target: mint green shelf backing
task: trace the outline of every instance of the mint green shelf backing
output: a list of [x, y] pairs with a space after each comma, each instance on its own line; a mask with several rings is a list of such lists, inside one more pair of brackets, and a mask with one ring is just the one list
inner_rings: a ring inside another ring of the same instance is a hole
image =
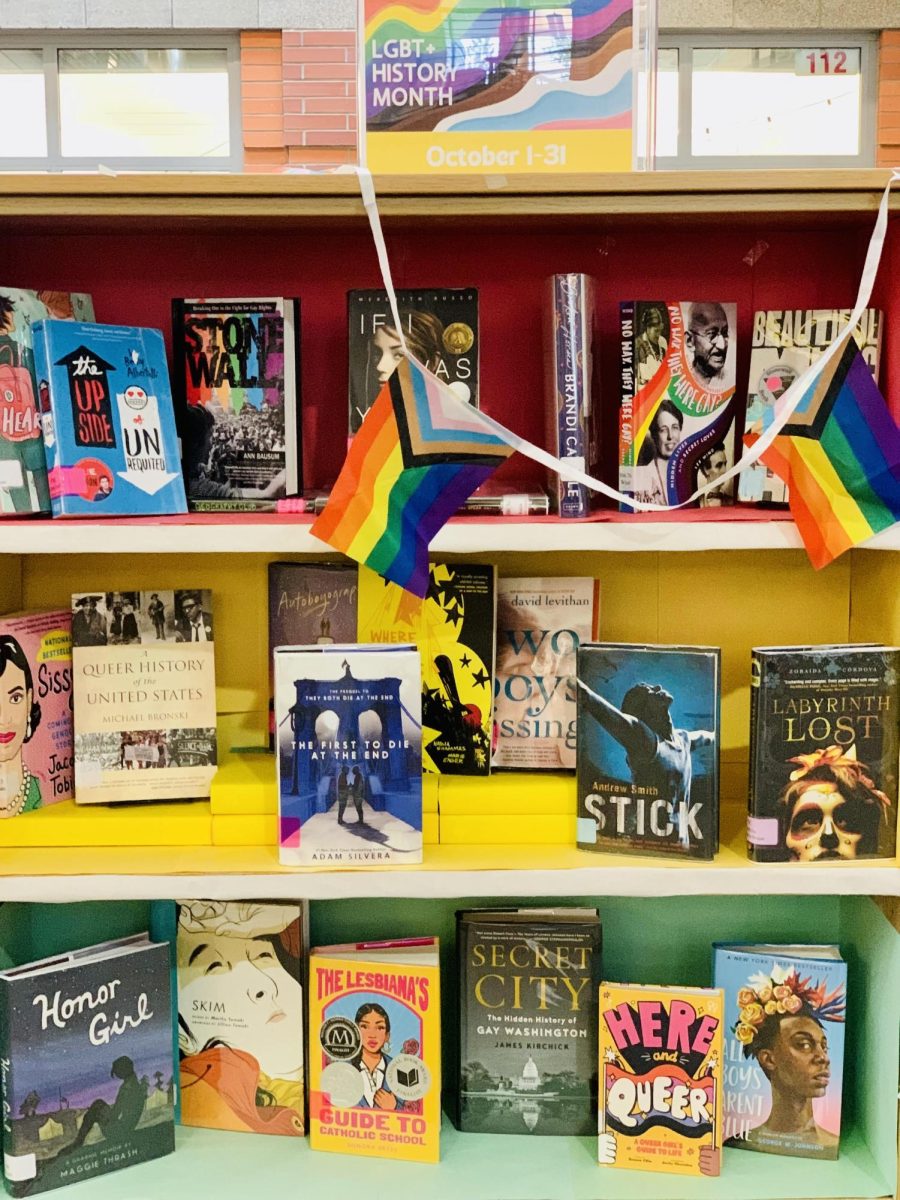
[[[765, 893], [753, 897], [572, 898], [568, 904], [598, 904], [604, 924], [603, 975], [639, 983], [708, 984], [713, 940], [839, 942], [848, 960], [850, 985], [845, 1072], [845, 1136], [837, 1163], [818, 1163], [726, 1150], [723, 1176], [712, 1181], [597, 1168], [593, 1158], [593, 1140], [459, 1135], [445, 1117], [440, 1168], [311, 1152], [305, 1142], [194, 1130], [179, 1131], [179, 1152], [172, 1158], [73, 1187], [72, 1200], [175, 1200], [210, 1189], [218, 1200], [245, 1200], [264, 1180], [267, 1188], [301, 1188], [306, 1196], [328, 1195], [329, 1200], [396, 1200], [397, 1193], [437, 1200], [736, 1200], [776, 1200], [889, 1196], [896, 1186], [896, 1066], [900, 1052], [900, 938], [871, 899], [864, 897], [784, 897]], [[316, 902], [311, 907], [312, 944], [433, 933], [441, 937], [445, 1083], [451, 1083], [456, 1021], [456, 964], [453, 950], [454, 912], [459, 907], [492, 905], [491, 899], [430, 900], [375, 899]], [[0, 962], [19, 962], [149, 927], [149, 906], [140, 902], [46, 905], [6, 904], [0, 908]], [[522, 904], [560, 904], [559, 900], [523, 897]]]

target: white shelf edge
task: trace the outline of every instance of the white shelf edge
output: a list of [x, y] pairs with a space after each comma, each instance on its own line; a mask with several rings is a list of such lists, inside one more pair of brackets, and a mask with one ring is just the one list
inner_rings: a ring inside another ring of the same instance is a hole
[[[796, 526], [790, 521], [656, 522], [484, 522], [460, 520], [444, 526], [431, 545], [436, 553], [475, 553], [508, 551], [683, 552], [729, 550], [770, 550], [803, 548]], [[313, 535], [305, 522], [160, 524], [152, 521], [101, 523], [95, 527], [61, 521], [5, 524], [0, 519], [0, 554], [31, 554], [290, 553], [323, 555], [334, 551]], [[864, 549], [900, 551], [900, 524], [870, 539]]]
[[788, 864], [748, 865], [746, 869], [702, 865], [695, 871], [679, 867], [655, 866], [530, 870], [299, 872], [228, 874], [161, 874], [33, 875], [0, 877], [0, 901], [63, 903], [86, 900], [142, 900], [178, 898], [238, 899], [263, 896], [275, 899], [456, 899], [464, 897], [595, 896], [650, 898], [676, 896], [757, 895], [761, 890], [780, 895], [849, 895], [900, 896], [900, 869], [891, 866], [806, 870]]

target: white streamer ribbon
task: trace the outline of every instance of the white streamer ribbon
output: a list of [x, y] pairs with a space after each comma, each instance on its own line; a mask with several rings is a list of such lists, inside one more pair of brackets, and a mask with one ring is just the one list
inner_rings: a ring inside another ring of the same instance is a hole
[[[697, 488], [689, 498], [675, 505], [664, 505], [636, 500], [521, 437], [483, 412], [460, 400], [422, 364], [417, 364], [439, 384], [444, 402], [466, 412], [470, 420], [475, 413], [483, 427], [520, 453], [556, 473], [562, 478], [580, 484], [621, 504], [637, 510], [658, 512], [671, 511], [691, 504], [712, 490], [721, 490], [722, 485], [759, 460], [788, 423], [809, 389], [852, 334], [869, 302], [882, 255], [887, 231], [890, 191], [894, 182], [900, 179], [900, 170], [894, 170], [883, 192], [867, 252], [856, 301], [849, 320], [821, 355], [802, 372], [773, 405], [772, 419], [752, 447], [745, 449], [740, 459], [730, 468], [714, 480]], [[403, 351], [410, 357], [402, 327], [372, 176], [368, 168], [357, 166], [356, 170], [394, 323]]]

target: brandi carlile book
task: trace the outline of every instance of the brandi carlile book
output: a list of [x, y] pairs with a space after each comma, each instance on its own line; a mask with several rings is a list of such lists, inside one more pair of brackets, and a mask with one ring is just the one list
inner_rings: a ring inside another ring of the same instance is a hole
[[75, 797], [78, 804], [208, 798], [217, 760], [214, 626], [210, 591], [196, 589], [80, 592], [72, 597], [73, 683], [75, 740]]
[[496, 672], [494, 713], [496, 740], [491, 767], [524, 770], [574, 769], [576, 764], [576, 656], [579, 645], [594, 641], [599, 633], [600, 581], [589, 577], [544, 577], [540, 578], [501, 578], [498, 583]]
[[187, 900], [177, 902], [176, 944], [181, 1124], [243, 1132], [298, 1136], [304, 1135], [304, 1025], [302, 961], [307, 941], [308, 910], [304, 902]]
[[67, 610], [13, 614], [0, 617], [0, 819], [27, 813], [71, 797], [74, 791], [72, 708], [72, 614]]
[[[547, 450], [583, 472], [593, 473], [596, 467], [597, 445], [597, 417], [594, 406], [594, 298], [593, 279], [583, 274], [570, 273], [553, 275], [547, 285], [545, 321], [545, 390]], [[552, 470], [547, 480], [555, 511], [561, 518], [586, 517], [591, 512], [591, 493], [585, 485], [564, 479]]]
[[[621, 396], [619, 430], [619, 490], [642, 501], [670, 505], [685, 502], [699, 485], [712, 483], [734, 464], [736, 432], [735, 392], [737, 353], [735, 304], [722, 302], [630, 301], [620, 305], [621, 331]], [[733, 481], [714, 488], [697, 502], [701, 508], [733, 504]]]
[[457, 942], [459, 961], [460, 1051], [456, 1122], [462, 1131], [554, 1135], [590, 1134], [596, 1130], [597, 986], [600, 975], [601, 922], [595, 908], [468, 910], [457, 912]]
[[172, 301], [174, 369], [173, 388], [178, 403], [187, 494], [190, 507], [205, 511], [268, 508], [278, 499], [299, 494], [301, 481], [299, 299], [278, 298], [176, 299]]
[[48, 958], [0, 973], [0, 1058], [3, 1110], [3, 1178], [7, 1191], [15, 1197], [34, 1195], [164, 1156], [174, 1151], [173, 1033], [168, 947], [153, 943], [143, 934]]
[[[478, 406], [479, 352], [478, 291], [474, 288], [422, 288], [396, 291], [397, 301], [407, 347], [414, 357], [451, 388], [460, 400]], [[402, 356], [402, 348], [385, 291], [379, 290], [357, 290], [348, 292], [349, 342], [349, 433], [355, 434], [382, 387], [393, 373]]]
[[599, 1058], [600, 1081], [598, 1158], [601, 1165], [677, 1174], [716, 1176], [720, 1173], [722, 1138], [724, 1008], [721, 989], [661, 987], [600, 983]]
[[310, 1108], [310, 1146], [315, 1150], [433, 1163], [439, 1161], [441, 1113], [441, 1051], [439, 939], [424, 937], [404, 940], [336, 945], [312, 950], [309, 965], [310, 1009], [309, 1038]]
[[660, 854], [677, 857], [712, 858], [718, 849], [720, 658], [719, 648], [604, 643], [579, 647], [577, 658], [577, 844], [582, 849]]
[[421, 670], [418, 650], [408, 645], [373, 646], [337, 645], [278, 648], [275, 652], [275, 707], [277, 774], [279, 793], [279, 851], [281, 864], [291, 866], [341, 865], [365, 868], [422, 862]]
[[358, 641], [371, 644], [410, 643], [419, 647], [422, 667], [422, 763], [426, 773], [469, 775], [488, 775], [491, 763], [491, 750], [496, 608], [496, 567], [484, 564], [461, 563], [455, 564], [430, 564], [428, 591], [423, 601], [362, 565], [359, 569]]
[[714, 985], [723, 990], [725, 999], [725, 1051], [723, 1139], [728, 1146], [771, 1154], [827, 1160], [838, 1158], [842, 1103], [847, 967], [835, 945], [717, 945], [713, 955]]
[[897, 830], [900, 687], [900, 649], [876, 645], [823, 645], [755, 648], [752, 652], [748, 842], [749, 855], [756, 861], [820, 862], [894, 856]]

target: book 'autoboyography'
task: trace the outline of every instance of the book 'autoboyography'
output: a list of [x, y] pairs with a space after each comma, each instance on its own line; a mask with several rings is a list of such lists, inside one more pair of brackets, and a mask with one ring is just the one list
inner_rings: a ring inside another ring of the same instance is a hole
[[900, 688], [900, 649], [876, 645], [824, 645], [754, 648], [751, 667], [750, 764], [748, 824], [748, 853], [757, 861], [820, 862], [894, 856], [897, 827]]
[[358, 641], [371, 644], [409, 643], [418, 646], [422, 668], [422, 762], [427, 773], [471, 775], [488, 775], [491, 763], [493, 682], [495, 657], [496, 567], [475, 563], [429, 564], [429, 584], [426, 596], [421, 600], [362, 565], [359, 570]]
[[14, 817], [72, 797], [74, 790], [72, 706], [72, 654], [71, 613], [67, 610], [13, 614], [0, 618], [0, 818]]
[[217, 760], [214, 631], [211, 592], [201, 589], [81, 592], [72, 596], [73, 684], [75, 723], [75, 791], [77, 804], [208, 798]]
[[160, 330], [49, 320], [34, 325], [34, 354], [41, 409], [46, 412], [42, 427], [54, 517], [80, 516], [163, 515], [185, 513], [186, 504], [164, 342]]
[[192, 508], [204, 510], [248, 510], [272, 507], [277, 499], [297, 495], [301, 484], [299, 299], [279, 298], [173, 299], [172, 308], [175, 367], [173, 381], [179, 414], [187, 495]]
[[425, 1162], [438, 1162], [441, 1118], [441, 1045], [439, 940], [424, 937], [394, 941], [336, 945], [312, 950], [309, 966], [310, 992], [310, 1145], [315, 1150]]
[[275, 653], [275, 703], [280, 862], [292, 866], [336, 864], [359, 867], [422, 862], [421, 670], [418, 650], [410, 646], [362, 646], [355, 644], [278, 648]]
[[[479, 352], [478, 291], [474, 288], [424, 288], [397, 290], [397, 301], [406, 344], [411, 354], [452, 390], [460, 400], [478, 406]], [[403, 356], [401, 343], [385, 292], [380, 290], [357, 290], [348, 292], [349, 343], [349, 433], [355, 434], [382, 387], [392, 374]]]
[[716, 648], [603, 643], [579, 647], [577, 659], [578, 694], [577, 705], [577, 843], [580, 848], [712, 858], [718, 849], [720, 650]]
[[[619, 428], [619, 490], [642, 501], [668, 505], [684, 503], [699, 485], [713, 483], [735, 462], [736, 304], [723, 302], [631, 301], [620, 304], [621, 334], [621, 398]], [[700, 507], [718, 507], [733, 503], [733, 481], [728, 481], [700, 498]]]
[[461, 1131], [553, 1135], [591, 1134], [596, 1130], [597, 988], [600, 976], [600, 922], [596, 909], [551, 909], [468, 910], [457, 912], [457, 943], [459, 962], [460, 1049], [456, 1122]]
[[576, 656], [579, 645], [596, 640], [598, 633], [600, 580], [585, 577], [544, 577], [536, 578], [501, 578], [498, 583], [496, 675], [494, 712], [496, 736], [492, 767], [525, 770], [575, 769], [576, 761]]
[[836, 945], [723, 945], [714, 946], [714, 984], [725, 993], [725, 1051], [723, 1139], [730, 1146], [771, 1154], [827, 1160], [838, 1158], [841, 1123], [847, 968]]
[[170, 978], [167, 946], [148, 942], [146, 933], [43, 960], [0, 973], [0, 1064], [2, 1068], [3, 1132], [3, 1179], [9, 1194], [19, 1197], [34, 1195], [166, 1155], [174, 1150], [174, 1100]]
[[304, 1135], [304, 1024], [302, 960], [306, 943], [307, 908], [301, 902], [188, 900], [178, 902], [176, 943], [181, 1109], [181, 1124], [234, 1131], [295, 1136]]
[[[751, 344], [750, 375], [744, 428], [747, 433], [758, 427], [763, 431], [773, 416], [775, 404], [806, 368], [819, 358], [850, 320], [851, 310], [818, 309], [814, 310], [763, 310], [755, 312]], [[769, 505], [785, 505], [788, 500], [788, 485], [773, 471], [760, 461], [744, 469], [738, 477], [738, 500]], [[877, 383], [884, 322], [883, 313], [876, 308], [864, 309], [859, 325], [853, 330], [855, 339]]]
[[38, 291], [0, 286], [0, 515], [52, 511], [47, 474], [42, 427], [48, 419], [35, 376], [33, 342], [33, 327], [36, 322], [49, 318], [93, 322], [94, 314], [91, 297], [86, 294], [50, 290]]
[[715, 1176], [720, 1175], [722, 1136], [724, 1009], [721, 989], [661, 987], [600, 983], [599, 1068], [600, 1072], [598, 1157], [601, 1165], [678, 1174]]

